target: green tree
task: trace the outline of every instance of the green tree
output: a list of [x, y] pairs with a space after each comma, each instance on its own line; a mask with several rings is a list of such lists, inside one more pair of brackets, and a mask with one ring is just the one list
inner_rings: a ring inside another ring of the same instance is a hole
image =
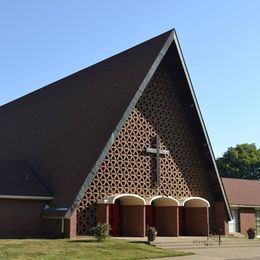
[[260, 179], [260, 149], [257, 149], [256, 144], [250, 144], [244, 143], [246, 144], [240, 144], [235, 147], [231, 147], [224, 153], [222, 157], [221, 157], [216, 160], [219, 172], [222, 177], [237, 178], [244, 179]]

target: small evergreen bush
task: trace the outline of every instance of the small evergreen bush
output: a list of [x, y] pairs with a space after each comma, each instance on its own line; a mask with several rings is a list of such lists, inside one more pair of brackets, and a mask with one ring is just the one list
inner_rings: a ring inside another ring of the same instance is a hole
[[98, 225], [90, 229], [90, 233], [98, 242], [102, 242], [100, 241], [104, 240], [109, 237], [109, 230], [111, 229], [109, 224], [106, 224], [102, 223], [104, 224], [99, 223]]

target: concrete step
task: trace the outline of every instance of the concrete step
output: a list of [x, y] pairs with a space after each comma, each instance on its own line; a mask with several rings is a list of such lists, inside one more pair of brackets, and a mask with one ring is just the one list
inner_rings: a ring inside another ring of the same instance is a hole
[[[190, 242], [182, 243], [172, 243], [168, 242], [160, 243], [150, 243], [153, 245], [159, 245], [157, 246], [166, 245], [177, 245], [175, 246], [182, 245], [214, 245], [219, 245], [219, 243], [218, 242], [214, 241], [210, 241], [206, 242], [205, 240], [205, 243], [188, 243]], [[238, 245], [236, 246], [243, 245], [256, 245], [260, 246], [260, 241], [250, 242], [251, 241], [238, 242], [234, 241], [230, 242], [222, 242], [224, 241], [220, 242], [221, 245]]]
[[245, 235], [238, 232], [233, 232], [235, 233], [229, 233], [229, 237], [232, 237], [237, 238], [235, 237], [240, 238], [246, 237], [245, 236]]
[[[168, 244], [168, 243], [177, 244], [183, 244], [188, 243], [201, 244], [208, 243], [206, 242], [218, 243], [218, 240], [208, 239], [210, 240], [203, 240], [185, 241], [186, 240], [182, 241], [174, 240], [175, 241], [167, 240], [156, 240], [150, 243], [153, 244], [159, 244], [163, 243]], [[221, 239], [221, 243], [258, 243], [260, 246], [260, 240], [254, 239], [255, 240], [247, 239]]]
[[184, 246], [188, 245], [186, 246], [191, 245], [197, 246], [204, 245], [202, 246], [209, 245], [214, 245], [219, 243], [213, 242], [208, 241], [210, 242], [200, 243], [192, 243], [188, 242], [180, 243], [162, 242], [158, 243], [150, 243], [151, 245], [160, 247], [163, 246]]
[[[224, 243], [256, 243], [260, 244], [260, 240], [254, 239], [255, 240], [251, 239], [221, 239], [221, 242]], [[209, 241], [217, 241], [218, 243], [218, 240], [214, 240], [212, 239]]]
[[[220, 247], [216, 245], [212, 246], [192, 246], [176, 247], [178, 246], [174, 247], [160, 247], [161, 249], [172, 250], [179, 250], [183, 251], [195, 249], [203, 249], [224, 248], [238, 248], [238, 247], [233, 245], [221, 246]], [[242, 245], [244, 246], [239, 246], [239, 248], [252, 248], [257, 247], [257, 248], [260, 246], [254, 245]]]
[[160, 245], [158, 244], [204, 244], [210, 242], [215, 243], [215, 241], [203, 241], [195, 242], [191, 241], [193, 242], [187, 241], [188, 242], [183, 241], [179, 242], [175, 241], [174, 242], [170, 241], [155, 241], [151, 242], [152, 245], [156, 244]]

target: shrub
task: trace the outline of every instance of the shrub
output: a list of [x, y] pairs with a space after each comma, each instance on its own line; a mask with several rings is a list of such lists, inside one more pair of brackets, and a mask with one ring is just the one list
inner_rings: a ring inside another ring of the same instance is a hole
[[109, 230], [111, 229], [109, 224], [103, 224], [99, 223], [98, 225], [90, 229], [90, 234], [99, 242], [103, 240], [104, 240], [109, 237]]

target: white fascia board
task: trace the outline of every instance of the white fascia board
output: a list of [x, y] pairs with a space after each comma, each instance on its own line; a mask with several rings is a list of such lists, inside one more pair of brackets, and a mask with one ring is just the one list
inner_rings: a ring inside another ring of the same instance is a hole
[[24, 200], [51, 200], [55, 197], [45, 196], [27, 196], [11, 195], [0, 195], [0, 199], [9, 199]]
[[193, 99], [196, 110], [197, 113], [200, 121], [200, 123], [209, 151], [215, 171], [222, 193], [229, 217], [231, 219], [232, 219], [232, 215], [230, 210], [230, 206], [228, 203], [228, 201], [226, 193], [216, 165], [215, 158], [213, 151], [208, 134], [206, 128], [198, 102], [195, 93], [191, 79], [188, 70], [184, 57], [178, 38], [175, 29], [174, 32], [174, 40], [182, 65], [185, 74], [189, 87], [191, 95]]
[[260, 210], [258, 209], [260, 209], [260, 205], [249, 205], [235, 204], [231, 204], [230, 207], [231, 209], [246, 208], [252, 208]]

